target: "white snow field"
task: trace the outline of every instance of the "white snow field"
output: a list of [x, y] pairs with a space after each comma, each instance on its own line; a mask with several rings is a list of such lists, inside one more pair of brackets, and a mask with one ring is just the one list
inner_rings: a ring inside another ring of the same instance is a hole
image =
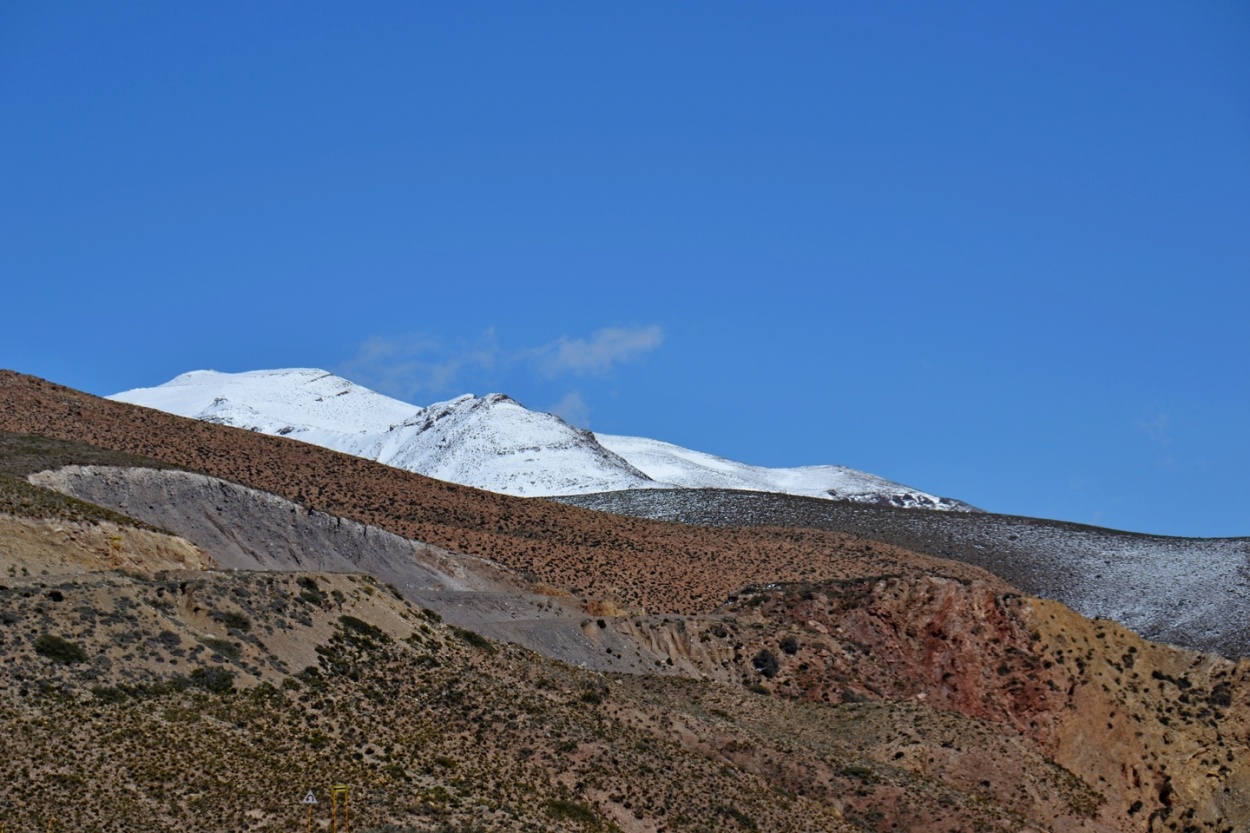
[[522, 496], [563, 496], [642, 488], [738, 489], [918, 508], [977, 511], [965, 503], [931, 495], [867, 473], [839, 466], [772, 468], [752, 466], [647, 438], [595, 434], [574, 428], [556, 416], [529, 410], [503, 394], [467, 395], [423, 408], [387, 397], [320, 369], [286, 369], [228, 373], [204, 370], [185, 373], [160, 386], [122, 392], [107, 398], [197, 419], [300, 440], [444, 480], [496, 492]]

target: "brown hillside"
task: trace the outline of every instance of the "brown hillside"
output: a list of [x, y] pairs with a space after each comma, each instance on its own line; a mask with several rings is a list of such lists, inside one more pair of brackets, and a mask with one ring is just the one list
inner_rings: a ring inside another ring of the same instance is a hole
[[284, 496], [314, 510], [349, 518], [453, 550], [493, 559], [542, 581], [570, 587], [586, 595], [652, 611], [688, 613], [712, 611], [739, 587], [754, 582], [815, 580], [893, 575], [937, 575], [965, 581], [981, 580], [1000, 592], [1010, 587], [982, 570], [834, 532], [769, 528], [716, 530], [714, 535], [700, 528], [607, 515], [553, 503], [501, 495], [452, 484], [306, 444], [193, 420], [103, 399], [13, 371], [0, 371], [0, 430], [42, 435], [129, 453], [196, 470]]

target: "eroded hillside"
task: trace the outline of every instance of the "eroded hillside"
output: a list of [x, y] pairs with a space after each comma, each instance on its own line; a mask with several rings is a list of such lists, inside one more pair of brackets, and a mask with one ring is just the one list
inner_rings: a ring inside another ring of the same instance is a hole
[[[96, 412], [91, 397], [22, 400], [54, 426], [56, 401], [70, 407], [62, 434], [101, 436], [127, 452], [209, 460], [328, 502], [351, 497], [386, 518], [385, 489], [413, 487], [390, 526], [416, 525], [427, 500], [437, 528], [467, 535], [486, 520], [503, 557], [492, 562], [357, 524], [262, 491], [185, 472], [161, 473], [64, 440], [54, 458], [60, 473], [35, 479], [62, 489], [75, 476], [94, 489], [86, 502], [59, 502], [41, 487], [26, 517], [0, 517], [0, 659], [7, 673], [0, 697], [0, 769], [10, 786], [3, 806], [10, 829], [43, 829], [50, 819], [83, 829], [281, 830], [303, 821], [299, 798], [336, 780], [352, 784], [355, 826], [419, 831], [574, 830], [1183, 831], [1250, 830], [1250, 665], [1150, 643], [1110, 622], [1086, 620], [1063, 606], [1021, 595], [982, 571], [826, 533], [697, 529], [598, 516], [493, 496], [366, 468], [358, 490], [339, 456], [310, 458], [281, 441], [236, 431], [202, 435], [182, 422], [147, 424], [147, 412]], [[483, 637], [425, 606], [447, 610], [485, 590], [505, 618], [529, 592], [539, 634], [563, 616], [616, 674], [580, 668]], [[623, 603], [670, 577], [721, 595], [724, 605], [642, 614]], [[618, 580], [642, 585], [602, 586], [592, 572], [614, 555]], [[45, 466], [40, 452], [11, 470], [20, 476]], [[91, 502], [123, 494], [112, 515]], [[184, 526], [195, 543], [158, 529]], [[195, 531], [216, 517], [218, 538]]]
[[[450, 626], [365, 576], [317, 574], [179, 571], [144, 577], [116, 574], [12, 582], [0, 591], [0, 655], [11, 683], [0, 692], [0, 772], [7, 778], [10, 827], [36, 829], [52, 817], [79, 829], [230, 830], [280, 830], [302, 821], [301, 796], [337, 780], [351, 784], [357, 829], [395, 823], [413, 830], [745, 830], [1088, 831], [1162, 829], [1206, 829], [1214, 789], [1197, 801], [1188, 766], [1143, 757], [1138, 792], [1125, 793], [1125, 776], [1080, 760], [1047, 760], [1067, 747], [1061, 719], [1043, 733], [1015, 731], [1001, 712], [975, 717], [916, 696], [934, 687], [902, 676], [888, 686], [854, 662], [834, 674], [817, 671], [822, 656], [850, 644], [839, 638], [821, 644], [817, 626], [835, 623], [816, 611], [839, 604], [827, 589], [808, 590], [807, 608], [793, 607], [781, 589], [739, 599], [750, 613], [685, 624], [695, 639], [722, 640], [734, 648], [734, 666], [754, 688], [671, 677], [605, 675], [576, 669]], [[1209, 663], [1184, 673], [1196, 700], [1214, 696], [1207, 683], [1219, 678], [1225, 732], [1242, 735], [1245, 676]], [[1152, 746], [1156, 714], [1122, 705], [1122, 721], [1145, 727], [1143, 749]], [[1074, 693], [1056, 692], [1056, 713], [1097, 680], [1103, 666], [1092, 660]], [[757, 668], [756, 648], [769, 643], [785, 658], [771, 674]], [[921, 613], [891, 620], [878, 611], [883, 633], [927, 622]], [[1220, 782], [1244, 790], [1242, 765], [1231, 760]], [[824, 696], [839, 672], [855, 696]], [[1043, 631], [1035, 654], [1048, 657], [1054, 636]], [[862, 657], [889, 652], [884, 644], [863, 642]], [[1137, 639], [1141, 675], [1154, 658]], [[1151, 798], [1134, 812], [1121, 805], [1137, 794]], [[1228, 744], [1201, 754], [1238, 753], [1245, 747]], [[782, 643], [797, 631], [800, 645], [792, 656]], [[805, 681], [784, 698], [791, 674]], [[1222, 812], [1244, 812], [1236, 801], [1225, 801]], [[895, 580], [882, 599], [908, 585]], [[814, 617], [796, 630], [795, 615]]]

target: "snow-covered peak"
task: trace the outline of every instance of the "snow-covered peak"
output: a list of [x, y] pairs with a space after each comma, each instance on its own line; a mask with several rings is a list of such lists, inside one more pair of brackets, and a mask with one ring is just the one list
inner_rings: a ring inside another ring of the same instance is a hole
[[185, 416], [308, 442], [453, 482], [502, 493], [527, 496], [559, 496], [644, 488], [721, 488], [773, 492], [911, 507], [968, 510], [968, 505], [932, 495], [865, 473], [838, 466], [771, 468], [752, 466], [650, 439], [596, 434], [574, 428], [555, 415], [531, 411], [504, 394], [464, 395], [423, 408], [381, 395], [321, 369], [291, 369], [236, 373], [197, 371], [184, 374], [163, 385], [119, 393], [109, 398]]
[[506, 395], [462, 396], [423, 408], [382, 395], [318, 368], [233, 373], [199, 371], [183, 374], [161, 386], [126, 391], [108, 398], [207, 421], [308, 442], [446, 480], [497, 492], [528, 496], [552, 496], [659, 486], [624, 460], [600, 446], [591, 433], [574, 429], [557, 416], [528, 410]]
[[491, 394], [484, 397], [465, 396], [429, 406], [379, 438], [379, 444], [361, 455], [440, 479], [516, 495], [549, 496], [658, 486], [620, 457], [603, 448], [590, 433], [573, 428], [557, 416], [528, 410], [504, 394]]
[[887, 504], [910, 508], [973, 509], [961, 502], [928, 494], [862, 471], [833, 465], [775, 468], [754, 466], [646, 438], [601, 434], [595, 434], [601, 445], [620, 456], [654, 480], [684, 488], [713, 488], [781, 493], [875, 504]]
[[123, 392], [109, 398], [208, 421], [256, 430], [266, 433], [291, 433], [282, 429], [314, 429], [351, 434], [378, 432], [403, 421], [421, 408], [380, 394], [323, 370], [302, 368], [231, 373], [203, 370], [185, 373], [160, 386]]

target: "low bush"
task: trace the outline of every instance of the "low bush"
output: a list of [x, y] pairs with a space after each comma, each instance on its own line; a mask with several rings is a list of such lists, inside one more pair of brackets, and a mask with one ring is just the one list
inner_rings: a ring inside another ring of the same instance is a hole
[[770, 649], [763, 649], [756, 654], [752, 661], [752, 665], [754, 669], [765, 677], [770, 679], [774, 677], [780, 669], [778, 658]]
[[228, 669], [217, 667], [210, 667], [206, 668], [197, 668], [190, 673], [190, 681], [192, 685], [210, 692], [220, 694], [232, 691], [235, 677], [234, 673]]
[[232, 611], [213, 611], [213, 618], [225, 625], [229, 629], [236, 629], [245, 632], [251, 630], [251, 619], [244, 614]]
[[453, 633], [464, 642], [470, 646], [487, 652], [493, 654], [495, 651], [493, 644], [485, 637], [473, 631], [454, 626], [450, 626]]
[[39, 654], [61, 664], [71, 664], [83, 662], [87, 659], [86, 652], [80, 645], [55, 635], [44, 633], [34, 641], [34, 650]]

